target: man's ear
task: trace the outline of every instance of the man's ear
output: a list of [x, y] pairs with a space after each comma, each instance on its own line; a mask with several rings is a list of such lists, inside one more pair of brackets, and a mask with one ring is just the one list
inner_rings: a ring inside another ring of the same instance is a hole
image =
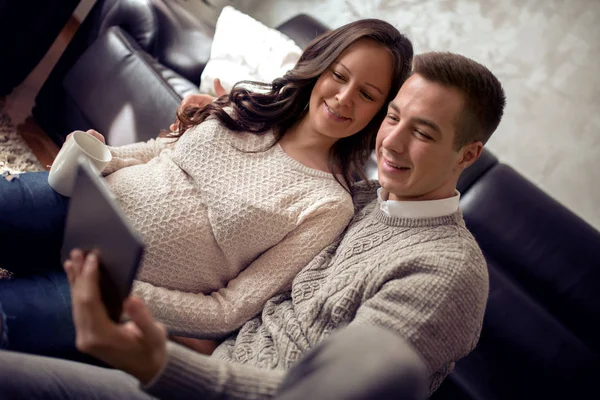
[[461, 171], [465, 169], [471, 165], [480, 157], [483, 147], [483, 143], [481, 141], [477, 141], [471, 143], [464, 146], [460, 149], [461, 156], [457, 165], [461, 170]]

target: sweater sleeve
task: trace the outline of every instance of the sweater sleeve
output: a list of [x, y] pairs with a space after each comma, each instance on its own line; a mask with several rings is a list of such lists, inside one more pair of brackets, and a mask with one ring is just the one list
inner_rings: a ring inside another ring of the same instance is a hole
[[475, 346], [479, 338], [489, 289], [487, 269], [482, 258], [468, 261], [467, 257], [433, 254], [423, 254], [412, 258], [408, 263], [404, 263], [382, 282], [379, 282], [380, 288], [373, 288], [374, 295], [359, 308], [352, 324], [374, 324], [389, 328], [408, 340], [422, 357], [426, 364], [431, 375], [432, 389], [436, 387], [450, 370], [454, 362], [468, 354]]
[[270, 298], [290, 288], [293, 278], [305, 266], [326, 246], [332, 242], [343, 231], [353, 214], [353, 208], [351, 201], [340, 203], [339, 198], [332, 201], [325, 199], [302, 215], [296, 229], [291, 232], [280, 242], [262, 254], [223, 288], [206, 295], [190, 293], [158, 287], [146, 282], [137, 281], [134, 285], [134, 294], [143, 298], [151, 310], [154, 316], [168, 327], [171, 334], [183, 336], [203, 338], [220, 338], [239, 328], [247, 321], [259, 313]]
[[171, 146], [175, 143], [175, 139], [158, 137], [160, 138], [152, 139], [145, 142], [134, 143], [122, 146], [116, 147], [109, 146], [109, 150], [112, 156], [112, 160], [105, 168], [102, 172], [102, 175], [106, 176], [124, 167], [146, 163], [153, 158], [158, 156], [161, 151]]
[[269, 399], [273, 397], [284, 377], [285, 371], [267, 369], [219, 360], [202, 355], [170, 341], [167, 345], [168, 358], [167, 362], [160, 374], [147, 386], [141, 389], [160, 399], [212, 399], [221, 398], [246, 400], [250, 398], [255, 399]]

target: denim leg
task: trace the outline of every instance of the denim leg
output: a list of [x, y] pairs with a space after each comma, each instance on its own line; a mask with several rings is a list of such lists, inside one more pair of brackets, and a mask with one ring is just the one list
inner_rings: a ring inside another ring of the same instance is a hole
[[0, 175], [0, 267], [11, 271], [16, 274], [53, 269], [60, 269], [60, 249], [62, 245], [64, 228], [68, 206], [68, 199], [55, 192], [48, 184], [48, 172], [37, 172], [20, 174], [10, 181]]
[[3, 311], [2, 305], [0, 302], [0, 349], [2, 349], [7, 348], [8, 344], [8, 340], [6, 324], [6, 317]]
[[147, 400], [153, 398], [140, 389], [139, 382], [131, 376], [121, 371], [82, 364], [74, 362], [5, 351], [0, 351], [0, 398], [8, 400], [15, 399], [36, 399], [45, 400], [58, 399], [71, 399], [75, 400], [86, 399], [118, 399]]
[[60, 271], [53, 271], [43, 274], [38, 274], [10, 279], [0, 280], [0, 304], [3, 310], [3, 324], [2, 328], [6, 341], [3, 348], [16, 351], [86, 361], [92, 358], [79, 353], [75, 347], [75, 332], [72, 317], [70, 292], [65, 273]]

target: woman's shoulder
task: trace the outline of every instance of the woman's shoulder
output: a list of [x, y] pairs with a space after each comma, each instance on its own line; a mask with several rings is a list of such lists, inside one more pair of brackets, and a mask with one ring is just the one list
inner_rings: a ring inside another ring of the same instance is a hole
[[330, 180], [327, 184], [321, 184], [316, 186], [315, 190], [311, 193], [310, 200], [313, 204], [313, 208], [316, 212], [323, 213], [328, 213], [336, 215], [341, 219], [351, 218], [354, 214], [355, 209], [352, 197], [348, 191], [339, 183], [334, 180]]
[[189, 136], [200, 135], [204, 135], [217, 134], [228, 129], [222, 125], [219, 120], [211, 116], [206, 119], [200, 123], [188, 129], [182, 137], [182, 138], [189, 134]]
[[235, 131], [227, 127], [222, 121], [215, 117], [211, 116], [199, 124], [189, 129], [183, 136], [190, 134], [189, 137], [200, 136], [206, 139], [210, 138], [217, 140], [223, 140], [229, 142], [239, 148], [244, 149], [258, 145], [262, 144], [265, 142], [272, 141], [273, 135], [268, 132], [262, 135], [258, 135], [243, 131]]

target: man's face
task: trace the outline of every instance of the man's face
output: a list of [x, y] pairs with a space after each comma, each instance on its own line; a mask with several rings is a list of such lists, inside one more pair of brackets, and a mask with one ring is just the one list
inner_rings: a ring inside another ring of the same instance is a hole
[[464, 103], [463, 95], [456, 89], [443, 86], [429, 81], [415, 73], [404, 83], [395, 99], [390, 103], [386, 117], [379, 130], [376, 145], [379, 181], [384, 190], [388, 192], [390, 200], [432, 200], [453, 197], [458, 178], [463, 169], [472, 164], [480, 154], [483, 145], [480, 141], [468, 144], [456, 151], [453, 146], [456, 134], [455, 128]]

